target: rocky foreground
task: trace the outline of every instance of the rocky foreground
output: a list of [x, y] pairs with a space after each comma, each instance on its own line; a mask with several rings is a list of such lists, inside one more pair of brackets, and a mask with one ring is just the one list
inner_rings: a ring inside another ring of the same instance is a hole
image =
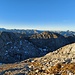
[[51, 52], [46, 55], [42, 57], [37, 58], [33, 58], [22, 61], [18, 63], [10, 64], [5, 64], [1, 66], [0, 67], [0, 75], [74, 75], [75, 73], [75, 43], [71, 44], [70, 44], [60, 48], [57, 50], [53, 52]]

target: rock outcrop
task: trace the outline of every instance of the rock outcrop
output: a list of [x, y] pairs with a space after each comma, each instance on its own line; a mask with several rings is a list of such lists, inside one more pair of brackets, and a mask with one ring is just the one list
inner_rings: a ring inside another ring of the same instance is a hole
[[57, 33], [49, 32], [43, 32], [43, 33], [32, 35], [29, 40], [35, 45], [40, 48], [45, 49], [48, 51], [46, 52], [50, 52], [55, 50], [63, 46], [64, 46], [70, 42], [63, 36]]

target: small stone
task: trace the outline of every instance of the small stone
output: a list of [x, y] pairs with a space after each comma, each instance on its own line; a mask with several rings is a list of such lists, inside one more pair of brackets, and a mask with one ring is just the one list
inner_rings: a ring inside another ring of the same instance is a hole
[[70, 72], [69, 75], [73, 75], [74, 74]]
[[30, 68], [33, 66], [28, 66]]
[[37, 73], [40, 71], [38, 70], [34, 71]]

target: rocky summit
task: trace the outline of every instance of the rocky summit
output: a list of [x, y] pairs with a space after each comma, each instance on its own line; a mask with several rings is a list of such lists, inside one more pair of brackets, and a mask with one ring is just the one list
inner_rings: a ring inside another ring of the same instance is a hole
[[46, 49], [48, 52], [53, 51], [69, 43], [68, 39], [67, 39], [63, 36], [57, 33], [51, 32], [43, 32], [39, 34], [35, 34], [30, 37], [30, 41], [38, 47], [44, 49]]

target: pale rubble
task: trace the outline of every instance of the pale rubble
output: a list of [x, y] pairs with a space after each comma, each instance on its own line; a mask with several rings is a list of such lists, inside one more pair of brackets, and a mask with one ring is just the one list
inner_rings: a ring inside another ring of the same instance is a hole
[[[34, 60], [38, 60], [43, 66], [44, 69], [42, 70], [45, 70], [51, 67], [52, 66], [56, 65], [56, 64], [60, 63], [64, 64], [63, 63], [67, 64], [71, 63], [75, 63], [75, 54], [74, 56], [75, 52], [75, 43], [71, 44], [70, 44], [63, 47], [55, 51], [50, 53], [43, 57], [39, 58], [35, 58]], [[72, 72], [68, 71], [67, 70], [67, 75], [74, 75]], [[63, 68], [65, 66], [60, 66]], [[46, 66], [46, 67], [45, 68], [45, 66]], [[61, 72], [62, 74], [62, 71]], [[52, 74], [51, 73], [51, 75], [52, 75]], [[54, 75], [55, 75], [55, 74], [54, 73]], [[60, 73], [60, 75], [61, 75], [61, 74]]]

